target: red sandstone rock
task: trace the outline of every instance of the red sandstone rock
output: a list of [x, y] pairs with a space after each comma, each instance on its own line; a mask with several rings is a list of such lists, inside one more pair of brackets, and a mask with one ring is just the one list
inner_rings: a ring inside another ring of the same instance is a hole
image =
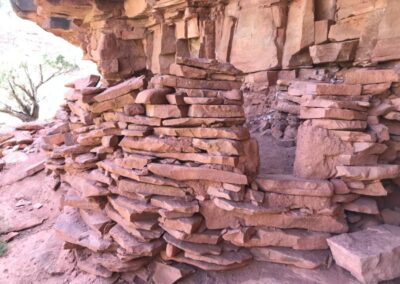
[[186, 127], [207, 126], [222, 124], [225, 126], [236, 126], [241, 125], [245, 122], [245, 118], [178, 118], [176, 119], [169, 119], [163, 120], [162, 125], [165, 126], [174, 127], [181, 126]]
[[[232, 228], [236, 227], [240, 224], [248, 226], [264, 226], [282, 228], [296, 228], [322, 232], [335, 232], [340, 233], [345, 232], [349, 229], [343, 219], [330, 216], [320, 215], [309, 215], [298, 212], [278, 213], [265, 213], [249, 215], [240, 213], [233, 211], [227, 211], [222, 209], [215, 205], [213, 201], [205, 201], [200, 203], [200, 211], [205, 219], [207, 228], [212, 229], [220, 229], [232, 227]], [[215, 216], [224, 216], [223, 219], [213, 217]]]
[[130, 199], [126, 197], [122, 196], [109, 196], [108, 200], [115, 210], [124, 218], [129, 221], [134, 222], [145, 221], [149, 221], [148, 224], [143, 223], [143, 226], [155, 227], [155, 220], [158, 216], [157, 215], [158, 208], [153, 206], [146, 201], [140, 200]]
[[167, 75], [156, 77], [153, 79], [154, 83], [157, 83], [163, 86], [176, 88], [197, 89], [225, 90], [227, 91], [233, 89], [240, 89], [241, 82], [232, 81], [228, 81], [214, 80], [213, 81], [205, 80], [185, 79], [187, 78], [176, 77]]
[[97, 102], [101, 102], [114, 99], [124, 95], [134, 90], [140, 89], [143, 85], [144, 76], [139, 77], [130, 79], [107, 89], [103, 92], [99, 94], [94, 98]]
[[220, 255], [200, 255], [185, 251], [184, 256], [191, 259], [213, 264], [218, 265], [227, 266], [234, 265], [241, 262], [252, 259], [252, 255], [246, 250], [244, 249], [240, 249], [242, 250], [234, 251], [230, 251], [224, 252]]
[[316, 127], [320, 127], [331, 130], [364, 130], [367, 126], [367, 122], [365, 121], [354, 120], [352, 121], [345, 120], [323, 119], [314, 119], [310, 120], [312, 126]]
[[104, 187], [97, 185], [92, 181], [83, 177], [76, 175], [66, 175], [62, 177], [64, 178], [63, 179], [79, 192], [83, 197], [89, 197], [104, 196], [109, 194], [109, 192], [106, 187]]
[[263, 247], [265, 248], [252, 248], [250, 251], [253, 255], [256, 260], [260, 261], [264, 261], [285, 264], [290, 265], [301, 268], [310, 269], [314, 269], [320, 267], [327, 267], [330, 255], [328, 251], [324, 250], [320, 251], [298, 251], [285, 248]]
[[262, 177], [258, 177], [256, 181], [259, 186], [263, 190], [267, 192], [274, 192], [284, 194], [288, 194], [306, 196], [312, 196], [329, 197], [333, 195], [333, 186], [328, 181], [320, 180], [302, 179], [287, 175], [266, 175]]
[[193, 146], [200, 149], [207, 151], [209, 154], [224, 155], [240, 155], [242, 148], [240, 143], [236, 141], [232, 140], [224, 139], [217, 139], [213, 140], [209, 139], [193, 139], [192, 142]]
[[154, 256], [160, 252], [164, 248], [165, 244], [163, 240], [159, 239], [151, 242], [141, 242], [137, 239], [124, 230], [120, 225], [115, 225], [110, 231], [109, 233], [112, 239], [120, 245], [127, 253], [135, 255], [136, 257], [143, 256]]
[[184, 263], [194, 266], [207, 271], [224, 271], [242, 267], [247, 265], [250, 261], [252, 259], [247, 258], [243, 259], [238, 259], [236, 263], [231, 265], [220, 265], [214, 264], [207, 262], [195, 260], [185, 257], [181, 254], [177, 255], [173, 257], [167, 257], [165, 253], [161, 253], [161, 257], [165, 260], [173, 260], [177, 262]]
[[64, 206], [68, 206], [81, 209], [90, 210], [100, 210], [104, 208], [106, 201], [107, 200], [102, 197], [87, 197], [89, 198], [80, 197], [71, 187], [63, 197], [61, 201], [61, 205]]
[[96, 75], [91, 75], [84, 78], [76, 80], [73, 82], [72, 82], [65, 84], [66, 87], [71, 88], [77, 89], [79, 90], [88, 87], [95, 87], [98, 83], [100, 80], [100, 76]]
[[155, 117], [164, 119], [169, 118], [178, 118], [185, 117], [187, 116], [188, 108], [184, 106], [170, 105], [153, 105], [147, 104], [146, 107], [146, 112], [147, 116], [151, 117]]
[[199, 206], [197, 201], [186, 201], [186, 200], [182, 198], [178, 198], [161, 196], [156, 196], [151, 198], [151, 204], [154, 206], [170, 211], [185, 213], [195, 213], [199, 212]]
[[366, 230], [350, 234], [344, 234], [327, 239], [336, 263], [351, 272], [357, 279], [363, 283], [377, 283], [383, 280], [390, 280], [400, 276], [399, 262], [395, 261], [398, 257], [398, 248], [400, 244], [399, 236], [400, 232], [398, 227], [387, 225], [383, 225], [370, 228]]
[[185, 104], [194, 105], [220, 105], [222, 108], [221, 104], [222, 106], [224, 102], [224, 100], [220, 98], [206, 97], [184, 97], [183, 100]]
[[336, 43], [330, 43], [319, 45], [315, 45], [310, 47], [310, 55], [314, 64], [318, 64], [334, 62], [346, 62], [355, 60], [356, 51], [358, 44], [358, 40], [351, 40], [353, 41], [348, 41]]
[[151, 240], [160, 238], [163, 232], [162, 230], [158, 228], [154, 228], [150, 230], [147, 230], [140, 228], [140, 223], [135, 222], [135, 223], [128, 221], [121, 216], [110, 204], [107, 204], [106, 208], [105, 206], [105, 211], [108, 216], [125, 230], [135, 237], [144, 242]]
[[84, 247], [86, 247], [95, 252], [108, 250], [107, 249], [111, 246], [111, 242], [104, 239], [98, 236], [85, 225], [80, 218], [78, 210], [72, 208], [67, 211], [64, 208], [64, 211], [58, 218], [55, 224], [55, 230], [57, 234], [62, 240]]
[[[145, 114], [145, 108], [140, 104], [135, 103], [133, 104], [124, 105], [124, 113], [128, 116], [132, 116]], [[136, 99], [137, 101], [137, 97], [138, 97], [137, 95]]]
[[347, 71], [344, 75], [345, 83], [350, 84], [373, 84], [391, 82], [399, 82], [399, 76], [394, 70], [388, 69], [386, 70], [353, 70]]
[[326, 233], [313, 232], [304, 230], [291, 229], [283, 230], [275, 228], [258, 228], [253, 235], [248, 240], [244, 240], [241, 236], [240, 230], [230, 230], [223, 235], [224, 240], [229, 241], [236, 246], [251, 247], [262, 247], [273, 246], [288, 247], [299, 250], [308, 250], [325, 249], [328, 247], [326, 239], [330, 237], [330, 234]]
[[396, 207], [396, 210], [384, 209], [381, 212], [381, 214], [385, 224], [400, 226], [400, 209], [399, 211]]
[[84, 253], [78, 251], [76, 252], [77, 258], [77, 267], [81, 270], [88, 273], [105, 278], [111, 278], [113, 273], [94, 261], [92, 257], [88, 256], [84, 256]]
[[351, 191], [352, 193], [356, 193], [361, 195], [374, 196], [384, 196], [388, 195], [388, 191], [385, 188], [380, 181], [376, 181], [366, 184], [365, 188], [361, 189], [352, 189]]
[[249, 133], [247, 129], [242, 127], [222, 128], [172, 128], [160, 127], [154, 129], [154, 133], [158, 135], [175, 136], [189, 137], [214, 139], [217, 138], [224, 138], [236, 140], [247, 140], [249, 137]]
[[352, 202], [345, 205], [344, 208], [345, 210], [355, 212], [367, 214], [379, 214], [379, 209], [378, 209], [376, 201], [374, 199], [363, 197], [361, 197], [356, 200]]
[[187, 233], [185, 234], [190, 234], [195, 232], [200, 227], [202, 220], [203, 220], [201, 216], [197, 215], [194, 216], [185, 218], [167, 219], [166, 219], [162, 222], [164, 227], [171, 228], [171, 229], [181, 231]]
[[97, 232], [99, 235], [103, 236], [112, 228], [114, 224], [112, 222], [110, 218], [107, 217], [103, 211], [91, 210], [86, 210], [82, 209], [79, 211], [82, 219], [86, 225], [90, 227], [93, 231]]
[[182, 65], [180, 65], [175, 63], [170, 65], [169, 74], [181, 77], [196, 79], [205, 79], [207, 75], [207, 71], [198, 68]]
[[[163, 158], [169, 158], [178, 160], [183, 161], [191, 161], [200, 163], [205, 164], [210, 164], [225, 165], [229, 166], [234, 167], [238, 166], [238, 157], [219, 156], [221, 155], [210, 156], [209, 154], [197, 153], [156, 153], [152, 152], [151, 154], [156, 157]], [[123, 147], [123, 150], [129, 152], [129, 149]], [[143, 154], [150, 154], [147, 152], [143, 152]]]
[[192, 145], [190, 138], [175, 138], [171, 137], [161, 138], [155, 137], [149, 136], [151, 137], [142, 138], [138, 139], [125, 137], [120, 143], [119, 146], [136, 150], [161, 153], [167, 152], [174, 153], [179, 153], [196, 152]]
[[157, 195], [170, 196], [183, 197], [186, 195], [185, 188], [178, 188], [170, 186], [149, 184], [137, 182], [130, 180], [124, 179], [119, 181], [118, 186], [119, 190], [129, 192], [140, 194], [149, 195]]
[[355, 167], [347, 166], [336, 166], [337, 172], [337, 177], [342, 177], [359, 180], [375, 180], [395, 178], [399, 176], [400, 172], [400, 167], [397, 165], [380, 165], [376, 166], [353, 166]]
[[309, 108], [303, 107], [301, 108], [300, 109], [300, 118], [303, 119], [329, 118], [332, 119], [355, 120], [366, 120], [367, 117], [367, 113], [360, 112], [351, 110], [340, 109], [320, 108]]
[[[349, 145], [343, 142], [337, 137], [330, 134], [328, 130], [318, 127], [309, 126], [304, 124], [299, 127], [297, 140], [296, 157], [294, 164], [294, 174], [300, 177], [314, 179], [324, 179], [334, 177], [336, 173], [336, 166], [341, 165], [338, 155], [351, 152], [351, 149]], [[320, 143], [319, 141], [324, 141], [324, 143]]]
[[133, 260], [126, 261], [122, 261], [115, 255], [111, 253], [102, 253], [100, 254], [93, 254], [93, 261], [99, 264], [108, 270], [114, 272], [118, 272], [122, 273], [125, 272], [136, 271], [142, 267], [148, 264], [151, 260], [151, 258], [147, 257], [138, 258]]
[[138, 169], [142, 169], [153, 160], [153, 158], [149, 156], [145, 157], [147, 156], [131, 154], [123, 158], [123, 159], [120, 164], [122, 167]]
[[102, 113], [109, 110], [113, 110], [117, 109], [122, 108], [127, 105], [135, 103], [135, 95], [128, 94], [126, 95], [120, 96], [116, 98], [105, 101], [99, 102], [92, 105], [91, 105], [89, 110], [93, 113]]
[[137, 115], [133, 116], [127, 116], [121, 113], [116, 113], [116, 118], [117, 116], [118, 121], [123, 122], [135, 124], [140, 125], [156, 126], [160, 126], [161, 124], [161, 119], [157, 118], [152, 118], [144, 116]]
[[172, 89], [168, 88], [156, 88], [154, 89], [149, 89], [141, 91], [137, 96], [135, 102], [138, 104], [163, 104], [167, 103], [166, 97], [167, 95], [173, 93]]
[[285, 67], [306, 65], [312, 63], [308, 54], [301, 54], [301, 52], [306, 47], [314, 43], [314, 6], [313, 1], [306, 0], [308, 1], [296, 1], [289, 4], [288, 20], [286, 32], [286, 39], [283, 51], [282, 65]]
[[152, 281], [153, 279], [154, 283], [161, 284], [171, 284], [175, 283], [179, 280], [190, 274], [194, 273], [194, 270], [190, 268], [187, 266], [184, 267], [175, 265], [168, 265], [164, 263], [159, 262], [155, 262], [152, 266], [152, 270], [154, 270], [154, 272], [152, 276]]
[[165, 241], [173, 245], [186, 252], [197, 255], [220, 255], [222, 252], [222, 248], [219, 246], [207, 244], [201, 244], [191, 243], [183, 241], [176, 239], [167, 233], [163, 235], [163, 237]]
[[272, 193], [265, 194], [263, 205], [267, 207], [287, 208], [290, 209], [306, 208], [317, 211], [331, 207], [331, 198], [327, 197], [303, 196], [295, 195], [282, 194]]
[[228, 105], [193, 105], [189, 107], [188, 117], [193, 117], [216, 118], [218, 118], [244, 117], [244, 112], [242, 106]]
[[171, 178], [182, 181], [187, 180], [205, 180], [221, 182], [230, 182], [238, 184], [247, 184], [247, 177], [244, 175], [231, 172], [199, 167], [189, 167], [172, 165], [168, 165], [158, 164], [153, 163], [148, 165], [148, 169], [155, 174], [166, 177]]

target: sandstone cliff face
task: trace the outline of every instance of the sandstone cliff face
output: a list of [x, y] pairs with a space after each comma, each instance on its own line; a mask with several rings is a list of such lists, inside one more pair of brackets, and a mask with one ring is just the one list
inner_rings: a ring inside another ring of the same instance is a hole
[[400, 3], [395, 0], [336, 1], [310, 0], [227, 0], [221, 1], [172, 0], [108, 1], [80, 0], [75, 1], [27, 0], [13, 0], [14, 7], [20, 16], [33, 20], [45, 29], [63, 37], [74, 44], [80, 45], [85, 52], [86, 57], [96, 62], [105, 78], [114, 80], [128, 77], [139, 71], [150, 70], [155, 74], [168, 74], [170, 65], [174, 62], [175, 56], [214, 58], [224, 62], [229, 62], [245, 73], [253, 73], [267, 70], [292, 69], [324, 64], [368, 65], [390, 60], [400, 59], [400, 55], [397, 50], [400, 40], [399, 17]]

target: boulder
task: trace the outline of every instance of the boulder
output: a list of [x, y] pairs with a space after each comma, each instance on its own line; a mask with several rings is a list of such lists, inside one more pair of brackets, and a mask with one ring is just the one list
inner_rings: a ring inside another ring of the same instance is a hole
[[386, 280], [391, 280], [400, 276], [400, 263], [399, 259], [400, 241], [400, 227], [389, 225], [379, 225], [381, 226], [372, 227], [365, 230], [349, 234], [344, 234], [328, 239], [328, 243], [336, 263], [347, 270], [362, 283], [374, 284]]
[[[344, 142], [338, 137], [330, 134], [328, 130], [318, 127], [308, 126], [304, 124], [298, 130], [296, 154], [294, 165], [294, 174], [299, 177], [313, 179], [321, 179], [333, 177], [336, 173], [336, 166], [340, 165], [339, 160], [339, 155], [351, 151], [348, 144]], [[322, 144], [321, 141], [325, 141]]]

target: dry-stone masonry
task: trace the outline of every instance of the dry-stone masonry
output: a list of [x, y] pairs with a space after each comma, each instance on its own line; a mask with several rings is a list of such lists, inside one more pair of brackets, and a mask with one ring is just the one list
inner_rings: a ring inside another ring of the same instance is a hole
[[[63, 211], [55, 227], [66, 248], [74, 250], [81, 270], [104, 277], [111, 277], [113, 273], [135, 271], [145, 282], [147, 266], [155, 283], [172, 283], [193, 272], [192, 266], [205, 270], [226, 270], [244, 266], [253, 260], [281, 263], [303, 268], [325, 267], [331, 263], [328, 241], [337, 263], [349, 270], [362, 282], [372, 283], [397, 277], [398, 239], [387, 237], [397, 231], [391, 227], [373, 227], [382, 223], [400, 226], [400, 158], [400, 84], [399, 80], [400, 38], [400, 2], [396, 0], [137, 0], [84, 0], [78, 1], [12, 0], [15, 9], [20, 16], [34, 21], [44, 28], [81, 47], [87, 58], [96, 62], [103, 77], [90, 76], [67, 85], [72, 89], [65, 95], [66, 103], [57, 115], [57, 122], [44, 139], [43, 149], [50, 155], [46, 167], [55, 184], [61, 180], [70, 187], [63, 200]], [[257, 136], [272, 135], [280, 147], [295, 148], [294, 170], [280, 174], [259, 173], [259, 153], [271, 151], [268, 147], [259, 149], [249, 130]], [[374, 242], [372, 248], [366, 255], [374, 260], [384, 256], [384, 269], [380, 265], [364, 267], [358, 252], [365, 249], [363, 245], [353, 246], [351, 240], [356, 239]], [[379, 244], [378, 233], [385, 237], [385, 244]], [[352, 231], [355, 235], [340, 235]]]

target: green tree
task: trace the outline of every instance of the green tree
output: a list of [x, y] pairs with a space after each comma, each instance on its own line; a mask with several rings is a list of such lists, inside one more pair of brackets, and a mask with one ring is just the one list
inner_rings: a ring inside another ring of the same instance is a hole
[[67, 61], [64, 56], [60, 55], [52, 59], [45, 57], [41, 63], [37, 64], [32, 64], [22, 63], [16, 68], [4, 71], [0, 73], [0, 91], [2, 91], [0, 101], [0, 112], [8, 114], [17, 118], [24, 122], [34, 121], [34, 120], [38, 119], [41, 99], [39, 95], [39, 89], [48, 82], [57, 77], [69, 73], [78, 69], [77, 65]]

